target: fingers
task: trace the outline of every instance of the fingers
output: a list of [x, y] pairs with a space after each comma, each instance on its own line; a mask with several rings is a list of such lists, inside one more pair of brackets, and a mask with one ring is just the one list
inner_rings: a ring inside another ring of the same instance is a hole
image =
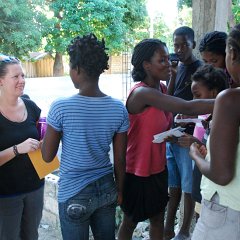
[[30, 151], [34, 151], [38, 149], [40, 146], [40, 142], [38, 140], [31, 138], [30, 138], [26, 141], [29, 141], [27, 143]]

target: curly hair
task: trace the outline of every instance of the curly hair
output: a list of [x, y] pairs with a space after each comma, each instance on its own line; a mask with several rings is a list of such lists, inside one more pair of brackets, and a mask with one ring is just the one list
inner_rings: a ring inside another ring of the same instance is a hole
[[201, 40], [199, 45], [199, 49], [200, 53], [206, 51], [214, 53], [218, 55], [221, 55], [225, 57], [226, 53], [225, 52], [227, 36], [228, 35], [224, 32], [218, 31], [214, 31], [212, 32], [206, 33], [204, 37]]
[[80, 68], [84, 69], [87, 74], [88, 75], [92, 77], [99, 77], [99, 75], [109, 68], [108, 63], [109, 57], [107, 53], [106, 52], [107, 48], [105, 46], [105, 42], [103, 38], [102, 41], [99, 41], [96, 36], [92, 33], [90, 33], [90, 34], [82, 36], [78, 36], [73, 39], [67, 49], [68, 53], [70, 57], [70, 65], [71, 69], [77, 69], [79, 74], [79, 72]]
[[145, 71], [143, 67], [143, 62], [146, 61], [150, 61], [156, 50], [160, 49], [158, 48], [166, 47], [166, 44], [160, 40], [156, 39], [144, 39], [135, 46], [134, 48], [132, 57], [131, 62], [133, 66], [132, 75], [134, 82], [142, 81], [145, 79], [146, 75]]
[[200, 82], [210, 90], [212, 90], [216, 89], [218, 93], [225, 89], [229, 88], [228, 87], [227, 75], [226, 74], [222, 69], [213, 67], [213, 66], [209, 64], [205, 64], [197, 69], [197, 70], [192, 76], [192, 81], [196, 82]]
[[235, 26], [234, 26], [231, 30], [227, 39], [227, 42], [228, 46], [232, 47], [236, 52], [237, 54], [237, 59], [240, 63], [240, 24], [239, 24]]
[[194, 42], [195, 34], [194, 35], [194, 30], [192, 28], [185, 26], [183, 26], [178, 28], [174, 31], [173, 36], [173, 37], [176, 36], [187, 36], [189, 40], [192, 40], [190, 41]]

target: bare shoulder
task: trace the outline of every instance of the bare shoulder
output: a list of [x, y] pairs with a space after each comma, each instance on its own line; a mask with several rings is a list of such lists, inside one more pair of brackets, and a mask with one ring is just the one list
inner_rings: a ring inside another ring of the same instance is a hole
[[230, 113], [236, 116], [240, 117], [240, 105], [239, 107], [240, 101], [240, 88], [235, 88], [237, 89], [228, 89], [223, 91], [217, 96], [215, 104], [216, 108], [219, 108], [223, 109], [230, 114]]
[[129, 96], [126, 104], [127, 106], [128, 111], [132, 113], [138, 113], [143, 111], [146, 107], [147, 106], [153, 106], [155, 101], [160, 98], [161, 98], [161, 94], [162, 95], [160, 91], [154, 88], [142, 86], [135, 89], [134, 90]]
[[129, 100], [139, 100], [143, 101], [144, 99], [160, 93], [159, 90], [156, 89], [151, 87], [143, 86], [141, 86], [135, 89], [134, 90], [129, 97]]
[[216, 99], [216, 104], [220, 104], [227, 107], [227, 106], [231, 107], [229, 106], [237, 107], [238, 104], [240, 100], [240, 88], [235, 88], [237, 89], [229, 89], [225, 90], [218, 94], [217, 98]]

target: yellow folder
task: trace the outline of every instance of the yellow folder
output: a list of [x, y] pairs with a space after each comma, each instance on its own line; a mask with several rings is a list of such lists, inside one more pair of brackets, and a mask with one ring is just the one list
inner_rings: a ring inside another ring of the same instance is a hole
[[28, 153], [28, 154], [33, 165], [40, 179], [44, 178], [47, 175], [55, 170], [59, 168], [60, 164], [60, 163], [57, 156], [52, 161], [48, 163], [44, 161], [42, 157], [41, 151], [39, 148], [38, 150], [31, 152]]

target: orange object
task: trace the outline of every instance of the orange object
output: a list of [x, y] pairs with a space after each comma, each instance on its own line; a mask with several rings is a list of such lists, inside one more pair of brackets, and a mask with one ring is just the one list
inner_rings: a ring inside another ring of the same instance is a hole
[[59, 168], [60, 164], [60, 163], [57, 156], [52, 161], [48, 163], [44, 161], [42, 157], [41, 151], [39, 148], [38, 150], [31, 152], [28, 153], [28, 154], [33, 165], [40, 179], [44, 178], [47, 175], [55, 170]]

